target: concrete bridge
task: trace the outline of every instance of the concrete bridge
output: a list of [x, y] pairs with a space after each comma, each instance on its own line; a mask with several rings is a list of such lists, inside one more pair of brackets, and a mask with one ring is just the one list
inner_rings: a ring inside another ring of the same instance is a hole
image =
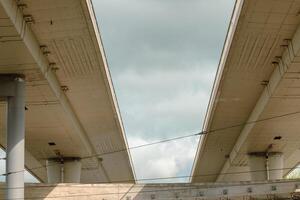
[[[192, 183], [180, 184], [135, 184], [135, 177], [124, 131], [92, 5], [91, 0], [0, 0], [0, 145], [7, 151], [6, 183], [1, 189], [1, 195], [6, 199], [113, 199], [246, 199], [256, 198], [269, 199], [298, 199], [299, 180], [283, 180], [284, 176], [299, 163], [299, 119], [300, 105], [299, 101], [300, 75], [299, 55], [300, 51], [300, 1], [286, 0], [237, 0], [223, 52], [204, 126], [204, 134], [200, 141], [191, 178]], [[24, 185], [24, 172], [25, 168], [41, 181], [41, 184]], [[94, 182], [112, 183], [95, 185], [87, 184]], [[111, 184], [119, 181], [125, 184]], [[239, 170], [249, 172], [239, 174]], [[214, 176], [199, 176], [211, 174]]]

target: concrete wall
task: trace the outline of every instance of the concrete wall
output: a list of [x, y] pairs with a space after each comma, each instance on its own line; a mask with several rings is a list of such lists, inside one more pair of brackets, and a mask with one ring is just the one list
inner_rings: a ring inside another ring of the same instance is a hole
[[[110, 185], [106, 184], [26, 184], [25, 189], [25, 199], [56, 199], [54, 200], [68, 199], [81, 200], [85, 199], [110, 200], [122, 199], [125, 193], [128, 192], [133, 185], [127, 184], [114, 184]], [[5, 199], [5, 185], [1, 183], [0, 190], [0, 199]]]
[[[51, 199], [60, 200], [64, 199], [81, 200], [85, 199], [94, 200], [134, 200], [139, 200], [164, 199], [165, 197], [172, 198], [176, 198], [177, 196], [187, 192], [190, 188], [190, 184], [162, 184], [150, 185], [116, 184], [58, 184], [54, 185], [48, 184], [27, 184], [25, 188], [25, 199]], [[5, 185], [2, 184], [0, 188], [0, 199], [5, 199]], [[190, 196], [195, 194], [186, 194], [186, 196]]]
[[[86, 184], [35, 184], [26, 184], [25, 191], [25, 199], [51, 199], [60, 200], [64, 199], [81, 200], [97, 200], [141, 200], [168, 199], [195, 200], [229, 198], [233, 200], [240, 200], [249, 199], [250, 197], [266, 199], [271, 195], [278, 198], [287, 198], [291, 197], [291, 193], [300, 185], [299, 181], [293, 180], [295, 181], [265, 182], [258, 182], [254, 184], [247, 182], [234, 183], [230, 184], [219, 183], [211, 184], [190, 184], [186, 183], [168, 184]], [[0, 199], [5, 199], [5, 185], [0, 183]]]

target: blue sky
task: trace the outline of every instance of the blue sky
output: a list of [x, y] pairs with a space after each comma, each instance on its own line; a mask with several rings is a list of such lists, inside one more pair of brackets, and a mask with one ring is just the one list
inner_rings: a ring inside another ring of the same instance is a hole
[[[133, 146], [163, 139], [196, 133], [201, 130], [213, 82], [235, 0], [93, 0], [94, 7], [106, 53], [129, 145]], [[191, 169], [199, 138], [194, 137], [176, 141], [138, 149], [131, 151], [135, 171], [138, 179], [190, 175]], [[0, 174], [5, 172], [5, 162], [0, 160]], [[26, 172], [25, 180], [31, 182], [36, 180]], [[188, 179], [174, 179], [162, 181], [177, 182], [185, 181]], [[0, 157], [5, 157], [5, 153], [1, 150]], [[0, 177], [3, 182], [5, 177]]]
[[[93, 0], [94, 7], [116, 92], [129, 145], [133, 146], [172, 137], [196, 133], [201, 130], [213, 82], [229, 23], [230, 18], [234, 4], [234, 0]], [[173, 176], [190, 175], [192, 165], [198, 141], [196, 137], [134, 150], [131, 152], [136, 173], [138, 179]], [[168, 180], [175, 182], [186, 180]]]

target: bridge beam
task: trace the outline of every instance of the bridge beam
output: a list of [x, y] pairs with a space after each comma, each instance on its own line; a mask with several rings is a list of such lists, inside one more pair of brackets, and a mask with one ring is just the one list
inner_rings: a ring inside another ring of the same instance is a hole
[[23, 14], [21, 10], [17, 5], [16, 1], [12, 0], [0, 0], [0, 3], [5, 11], [24, 44], [28, 49], [44, 77], [48, 81], [49, 85], [60, 104], [64, 110], [78, 137], [84, 146], [86, 150], [88, 155], [91, 156], [91, 160], [96, 163], [99, 168], [98, 170], [103, 173], [107, 182], [111, 182], [106, 170], [95, 155], [97, 155], [97, 151], [95, 149], [86, 132], [68, 99], [66, 95], [62, 89], [59, 81], [55, 73], [51, 68], [51, 66], [47, 58], [43, 53], [41, 49], [38, 41], [29, 24], [27, 24]]
[[234, 162], [235, 158], [239, 155], [240, 151], [244, 145], [248, 138], [251, 132], [255, 125], [255, 123], [250, 123], [256, 121], [260, 119], [261, 115], [265, 109], [269, 102], [271, 98], [275, 93], [280, 83], [284, 78], [286, 74], [292, 67], [293, 62], [297, 62], [296, 57], [300, 55], [300, 27], [299, 25], [291, 41], [287, 40], [288, 44], [286, 48], [281, 57], [277, 58], [278, 62], [273, 63], [276, 67], [273, 72], [269, 79], [268, 83], [257, 102], [248, 119], [246, 124], [243, 128], [227, 160], [223, 166], [216, 181], [221, 182], [225, 176], [223, 174], [227, 172], [230, 168]]

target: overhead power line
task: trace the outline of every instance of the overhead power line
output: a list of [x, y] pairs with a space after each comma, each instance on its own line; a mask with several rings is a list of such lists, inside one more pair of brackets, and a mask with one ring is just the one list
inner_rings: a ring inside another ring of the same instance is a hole
[[[300, 111], [294, 111], [296, 112], [292, 112], [274, 116], [257, 120], [253, 121], [249, 121], [244, 123], [228, 126], [220, 128], [212, 129], [208, 131], [202, 131], [198, 133], [187, 135], [176, 137], [171, 138], [153, 142], [135, 146], [131, 147], [103, 153], [83, 157], [80, 159], [89, 159], [95, 157], [100, 157], [106, 155], [117, 153], [130, 150], [137, 149], [150, 146], [173, 141], [180, 140], [186, 138], [198, 136], [211, 134], [215, 134], [218, 132], [234, 128], [262, 122], [271, 120], [290, 116], [298, 114], [300, 114]], [[39, 166], [39, 167], [28, 168], [26, 169], [31, 171], [43, 168], [45, 168], [48, 166], [58, 165], [59, 163], [57, 164], [52, 164]], [[25, 172], [22, 170], [20, 171], [10, 172], [8, 173], [0, 174], [0, 176], [6, 176], [10, 174]], [[220, 175], [218, 174], [210, 174], [206, 175], [198, 175], [201, 176], [207, 176]], [[192, 176], [185, 176], [181, 178], [187, 178]], [[160, 178], [163, 179], [171, 179], [169, 178]], [[154, 179], [158, 181], [158, 178]], [[154, 180], [152, 179], [146, 179], [149, 180]], [[126, 180], [129, 181], [134, 181], [132, 180]], [[4, 159], [6, 158], [1, 158]], [[247, 172], [242, 172], [245, 173]]]
[[[191, 176], [192, 175], [173, 176], [165, 177], [145, 178], [137, 179], [135, 180], [139, 182], [146, 181], [167, 180], [182, 179], [194, 177], [207, 177], [211, 176], [228, 175], [238, 175], [243, 174], [258, 173], [263, 172], [270, 171], [287, 170], [300, 169], [300, 167], [293, 167], [289, 168], [279, 168], [271, 169], [265, 170], [267, 169], [261, 170], [247, 170], [234, 172], [218, 173], [202, 174], [198, 174]], [[127, 183], [134, 180], [126, 179], [128, 180], [121, 180], [109, 182], [109, 183], [113, 184], [118, 184]], [[50, 185], [39, 186], [33, 185], [31, 186], [25, 186], [28, 187], [42, 187], [40, 188], [49, 187], [54, 187]], [[0, 188], [0, 190], [15, 189], [21, 189], [25, 187], [14, 187], [12, 188]], [[108, 184], [108, 182], [93, 182], [89, 184]], [[63, 187], [69, 187], [71, 186], [65, 185], [60, 186]], [[286, 179], [279, 179], [282, 180], [288, 180]]]

